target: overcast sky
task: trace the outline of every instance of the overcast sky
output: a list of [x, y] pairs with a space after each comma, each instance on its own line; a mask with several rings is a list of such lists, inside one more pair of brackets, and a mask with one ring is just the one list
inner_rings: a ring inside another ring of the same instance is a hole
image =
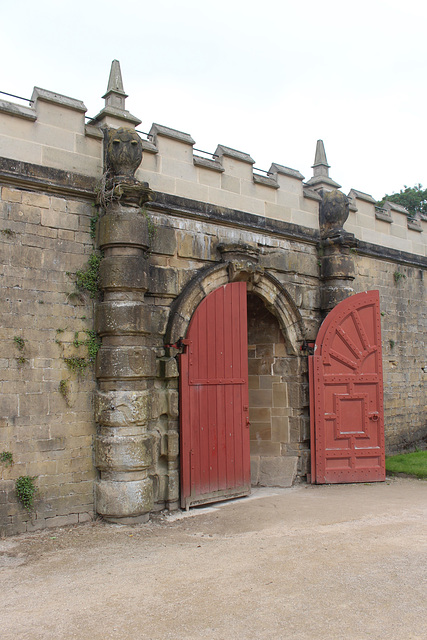
[[91, 117], [102, 109], [112, 59], [120, 60], [129, 111], [143, 120], [140, 129], [148, 131], [153, 121], [192, 134], [198, 148], [213, 152], [219, 143], [251, 154], [260, 169], [268, 169], [272, 161], [300, 170], [307, 179], [311, 176], [317, 138], [324, 139], [331, 177], [342, 185], [345, 192], [353, 188], [372, 194], [376, 198], [420, 182], [427, 188], [426, 171], [427, 135], [426, 130], [427, 76], [427, 3], [417, 0], [360, 0], [351, 3], [340, 0], [271, 0], [266, 2], [247, 0], [130, 0], [93, 2], [49, 0], [22, 0], [2, 4], [0, 11], [1, 90], [30, 98], [34, 85], [83, 100]]

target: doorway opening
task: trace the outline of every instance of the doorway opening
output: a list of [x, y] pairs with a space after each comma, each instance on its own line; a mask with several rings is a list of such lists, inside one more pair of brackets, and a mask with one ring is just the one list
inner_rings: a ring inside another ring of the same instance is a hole
[[262, 300], [256, 295], [249, 293], [247, 299], [248, 333], [248, 373], [251, 465], [251, 485], [288, 487], [292, 485], [297, 475], [307, 474], [309, 446], [309, 426], [306, 364], [304, 359], [295, 355], [288, 347], [277, 319], [266, 307]]

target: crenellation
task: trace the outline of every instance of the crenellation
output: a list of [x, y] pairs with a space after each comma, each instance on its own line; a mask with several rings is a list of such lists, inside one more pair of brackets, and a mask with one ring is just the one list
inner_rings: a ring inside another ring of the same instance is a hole
[[[193, 149], [194, 138], [189, 134], [156, 123], [151, 126], [147, 139], [142, 139], [144, 155], [137, 177], [148, 182], [153, 190], [239, 210], [316, 229], [319, 197], [317, 190], [323, 185], [329, 189], [336, 185], [329, 177], [329, 166], [322, 154], [315, 166], [315, 177], [307, 182], [299, 171], [274, 162], [265, 176], [253, 168], [254, 161], [250, 154], [219, 144], [211, 158], [199, 156]], [[109, 106], [102, 117], [93, 119], [87, 126], [84, 120], [85, 104], [81, 101], [35, 87], [33, 106], [26, 108], [1, 100], [0, 109], [0, 142], [3, 155], [14, 159], [100, 178], [102, 174], [103, 142], [102, 126], [135, 126], [124, 109], [124, 120], [119, 118], [120, 108]], [[408, 218], [406, 210], [388, 202], [380, 210], [371, 195], [352, 188], [349, 194], [351, 215], [347, 228], [363, 241], [368, 241], [373, 231], [375, 242], [381, 245], [425, 255], [424, 235], [427, 229], [425, 220]], [[402, 227], [405, 231], [392, 231], [396, 227]], [[389, 229], [382, 223], [390, 223]], [[396, 241], [396, 237], [402, 241], [400, 245]]]

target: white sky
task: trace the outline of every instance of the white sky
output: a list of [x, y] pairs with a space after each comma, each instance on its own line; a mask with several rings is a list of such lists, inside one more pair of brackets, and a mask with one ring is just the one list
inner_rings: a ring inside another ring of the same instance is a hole
[[1, 90], [30, 98], [34, 85], [83, 100], [91, 117], [102, 109], [112, 59], [120, 60], [129, 111], [143, 120], [140, 129], [148, 131], [153, 121], [192, 134], [198, 148], [214, 152], [218, 143], [250, 153], [259, 168], [268, 169], [273, 161], [299, 170], [309, 179], [318, 137], [324, 139], [331, 177], [342, 185], [346, 193], [353, 187], [377, 198], [420, 182], [427, 188], [426, 172], [427, 36], [427, 4], [421, 0], [357, 0], [271, 0], [267, 4], [250, 0], [142, 0], [100, 1], [21, 0], [1, 4], [0, 13]]

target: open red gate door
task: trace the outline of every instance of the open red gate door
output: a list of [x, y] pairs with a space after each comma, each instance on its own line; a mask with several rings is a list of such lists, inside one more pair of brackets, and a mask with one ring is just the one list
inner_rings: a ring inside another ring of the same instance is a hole
[[201, 302], [191, 320], [185, 341], [186, 349], [180, 357], [181, 473], [181, 506], [187, 509], [190, 505], [201, 504], [250, 494], [250, 456], [249, 427], [246, 282], [237, 282], [228, 284], [214, 291]]
[[314, 355], [309, 357], [312, 477], [312, 483], [338, 483], [383, 481], [385, 477], [383, 395], [380, 312], [378, 290], [354, 295], [338, 304], [328, 315], [320, 328], [316, 341]]

